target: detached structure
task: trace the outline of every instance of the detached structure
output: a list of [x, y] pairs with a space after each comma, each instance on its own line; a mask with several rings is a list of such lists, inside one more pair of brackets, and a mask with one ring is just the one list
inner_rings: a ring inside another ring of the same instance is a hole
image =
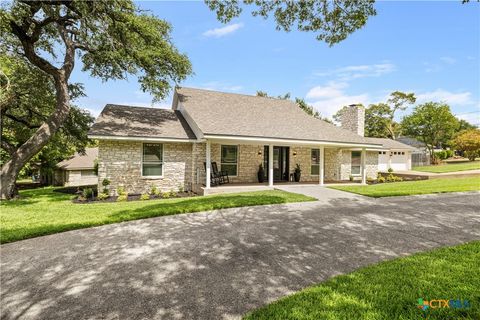
[[95, 161], [98, 156], [98, 148], [85, 148], [85, 154], [74, 153], [76, 154], [74, 156], [57, 164], [57, 168], [54, 175], [54, 185], [71, 186], [77, 186], [94, 185], [98, 184], [98, 178], [94, 170]]
[[111, 182], [111, 191], [122, 185], [128, 192], [139, 193], [148, 191], [153, 185], [164, 191], [181, 188], [189, 189], [202, 194], [215, 193], [217, 188], [212, 186], [212, 162], [216, 163], [221, 171], [227, 172], [232, 184], [257, 185], [259, 166], [265, 167], [265, 188], [273, 188], [276, 183], [290, 183], [297, 163], [301, 170], [301, 182], [316, 183], [322, 185], [328, 182], [354, 179], [366, 183], [367, 177], [375, 178], [379, 169], [379, 161], [384, 152], [393, 152], [391, 166], [403, 161], [402, 168], [410, 169], [409, 159], [410, 147], [387, 139], [363, 138], [365, 112], [364, 107], [353, 105], [343, 109], [342, 128], [307, 115], [293, 101], [181, 87], [176, 88], [171, 110], [113, 105], [106, 106], [89, 132], [90, 138], [99, 140], [99, 173], [98, 181], [108, 178]]

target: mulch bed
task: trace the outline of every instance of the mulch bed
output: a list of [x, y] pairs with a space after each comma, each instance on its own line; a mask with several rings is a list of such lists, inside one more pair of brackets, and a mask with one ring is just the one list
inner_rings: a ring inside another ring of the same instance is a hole
[[[106, 199], [102, 200], [97, 199], [96, 197], [92, 199], [82, 200], [75, 198], [71, 201], [74, 203], [84, 204], [91, 203], [101, 203], [116, 202], [118, 197], [119, 196], [111, 196]], [[192, 192], [178, 192], [175, 197], [171, 196], [168, 198], [163, 198], [162, 196], [150, 195], [150, 199], [149, 200], [160, 199], [168, 199], [183, 198], [194, 197], [198, 195]], [[141, 194], [132, 194], [127, 196], [127, 201], [148, 201], [148, 200], [141, 200]]]

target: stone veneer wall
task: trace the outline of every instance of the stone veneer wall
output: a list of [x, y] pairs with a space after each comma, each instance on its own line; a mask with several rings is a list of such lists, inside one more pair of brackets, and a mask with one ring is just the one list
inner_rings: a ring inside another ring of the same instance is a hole
[[190, 189], [193, 175], [192, 170], [192, 157], [193, 155], [191, 143], [164, 143], [163, 156], [163, 178], [150, 178], [141, 176], [142, 142], [131, 141], [108, 141], [102, 140], [99, 142], [98, 169], [98, 178], [99, 190], [103, 190], [102, 182], [104, 178], [108, 178], [111, 182], [109, 188], [110, 194], [114, 194], [119, 185], [125, 187], [126, 191], [130, 193], [137, 193], [148, 192], [153, 184], [163, 191], [178, 190], [179, 186], [185, 189]]

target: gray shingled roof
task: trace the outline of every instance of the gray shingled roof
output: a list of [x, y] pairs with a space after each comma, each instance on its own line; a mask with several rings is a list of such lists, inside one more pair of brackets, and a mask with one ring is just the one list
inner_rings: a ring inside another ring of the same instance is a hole
[[413, 150], [417, 149], [413, 147], [398, 141], [386, 138], [380, 138], [366, 137], [365, 139], [371, 143], [381, 144], [384, 148], [389, 149], [401, 149]]
[[93, 169], [94, 167], [94, 161], [98, 156], [98, 148], [85, 148], [85, 154], [76, 153], [70, 158], [60, 162], [57, 164], [57, 168], [66, 170]]
[[179, 111], [167, 109], [137, 107], [107, 104], [89, 131], [89, 135], [94, 136], [114, 136], [123, 137], [156, 138], [187, 139], [196, 139], [195, 135]]
[[369, 144], [366, 139], [354, 133], [308, 115], [292, 101], [254, 96], [181, 87], [177, 87], [175, 92], [178, 100], [205, 135], [217, 135], [240, 136], [321, 141], [361, 144]]

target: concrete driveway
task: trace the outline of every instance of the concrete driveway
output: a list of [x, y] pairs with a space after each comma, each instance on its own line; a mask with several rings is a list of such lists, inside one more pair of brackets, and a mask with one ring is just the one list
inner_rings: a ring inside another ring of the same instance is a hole
[[249, 310], [307, 286], [372, 263], [442, 246], [453, 245], [480, 238], [480, 198], [478, 193], [389, 198], [368, 201], [364, 198], [350, 199], [348, 194], [325, 201], [296, 204], [231, 209], [142, 220], [74, 231], [27, 240], [1, 246], [1, 306], [3, 319], [224, 319], [237, 318]]

